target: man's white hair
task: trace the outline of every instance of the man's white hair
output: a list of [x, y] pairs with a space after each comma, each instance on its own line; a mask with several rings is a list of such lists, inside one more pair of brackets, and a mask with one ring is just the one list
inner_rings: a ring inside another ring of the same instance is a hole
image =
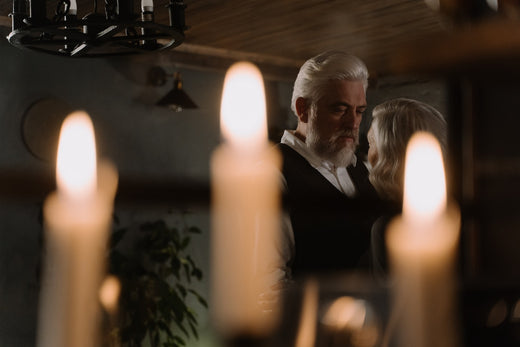
[[366, 66], [360, 59], [353, 55], [340, 51], [327, 51], [307, 60], [301, 67], [294, 84], [291, 104], [291, 108], [295, 115], [297, 115], [295, 106], [296, 100], [300, 97], [307, 99], [310, 105], [316, 103], [323, 95], [324, 89], [327, 83], [331, 80], [341, 80], [362, 81], [365, 91], [368, 86], [368, 80], [369, 74]]

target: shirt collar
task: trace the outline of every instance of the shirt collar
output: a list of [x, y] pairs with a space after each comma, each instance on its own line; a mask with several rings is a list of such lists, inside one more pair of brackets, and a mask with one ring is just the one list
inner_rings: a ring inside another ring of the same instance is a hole
[[[314, 167], [324, 167], [329, 170], [332, 171], [336, 169], [333, 163], [327, 160], [324, 160], [313, 152], [302, 140], [295, 136], [295, 130], [285, 130], [281, 139], [281, 143], [285, 144], [289, 146], [301, 155]], [[350, 165], [356, 166], [357, 162], [357, 157], [353, 155]]]

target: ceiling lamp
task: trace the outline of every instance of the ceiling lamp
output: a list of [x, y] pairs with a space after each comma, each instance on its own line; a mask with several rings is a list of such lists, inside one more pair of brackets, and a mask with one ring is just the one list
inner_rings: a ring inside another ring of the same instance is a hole
[[185, 19], [184, 13], [186, 5], [180, 0], [170, 0], [166, 7], [169, 12], [169, 25], [154, 23], [154, 11], [153, 0], [141, 0], [141, 13], [134, 13], [133, 0], [104, 0], [105, 10], [103, 14], [97, 11], [97, 0], [94, 0], [94, 11], [81, 18], [77, 18], [78, 10], [76, 0], [57, 0], [56, 15], [51, 19], [46, 18], [46, 0], [29, 0], [27, 5], [25, 0], [13, 0], [12, 25], [12, 30], [7, 38], [11, 44], [15, 46], [58, 55], [74, 57], [117, 55], [161, 50], [179, 45], [184, 41]]
[[165, 85], [167, 77], [173, 77], [173, 89], [155, 103], [157, 104], [155, 105], [169, 108], [177, 112], [181, 111], [184, 109], [194, 109], [198, 108], [194, 102], [182, 88], [182, 80], [180, 72], [176, 72], [173, 74], [167, 74], [163, 68], [154, 65], [148, 72], [148, 79], [150, 84], [157, 86]]

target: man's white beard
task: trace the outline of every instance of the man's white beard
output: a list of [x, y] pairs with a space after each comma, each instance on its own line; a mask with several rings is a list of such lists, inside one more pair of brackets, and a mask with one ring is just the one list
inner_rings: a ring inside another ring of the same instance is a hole
[[336, 142], [338, 135], [334, 135], [331, 139], [322, 139], [316, 128], [315, 122], [310, 121], [308, 125], [306, 139], [305, 143], [310, 150], [323, 159], [331, 162], [337, 167], [345, 167], [350, 164], [354, 155], [358, 142], [357, 140], [352, 143], [349, 143], [345, 146], [339, 146]]

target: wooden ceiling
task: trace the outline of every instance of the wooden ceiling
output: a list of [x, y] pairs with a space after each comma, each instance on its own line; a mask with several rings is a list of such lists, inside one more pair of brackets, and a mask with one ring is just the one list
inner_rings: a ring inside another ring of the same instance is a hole
[[[413, 40], [443, 32], [447, 26], [445, 19], [430, 9], [423, 0], [275, 0], [271, 1], [251, 0], [184, 0], [187, 6], [185, 14], [187, 28], [184, 43], [172, 50], [173, 58], [189, 64], [205, 67], [227, 66], [231, 60], [246, 59], [267, 66], [281, 75], [293, 76], [294, 72], [304, 60], [324, 50], [331, 49], [340, 49], [348, 51], [362, 58], [374, 73], [384, 73], [389, 59], [397, 48]], [[0, 0], [0, 23], [3, 27], [2, 34], [10, 32], [10, 19], [6, 17], [12, 10], [12, 0]], [[165, 8], [169, 0], [155, 0], [155, 19], [157, 23], [168, 24], [168, 13]], [[78, 15], [83, 16], [93, 10], [94, 0], [78, 0]], [[56, 0], [46, 0], [47, 10], [51, 16], [57, 4]], [[134, 0], [134, 8], [139, 11], [140, 1]], [[104, 1], [98, 0], [98, 9], [103, 10]]]

